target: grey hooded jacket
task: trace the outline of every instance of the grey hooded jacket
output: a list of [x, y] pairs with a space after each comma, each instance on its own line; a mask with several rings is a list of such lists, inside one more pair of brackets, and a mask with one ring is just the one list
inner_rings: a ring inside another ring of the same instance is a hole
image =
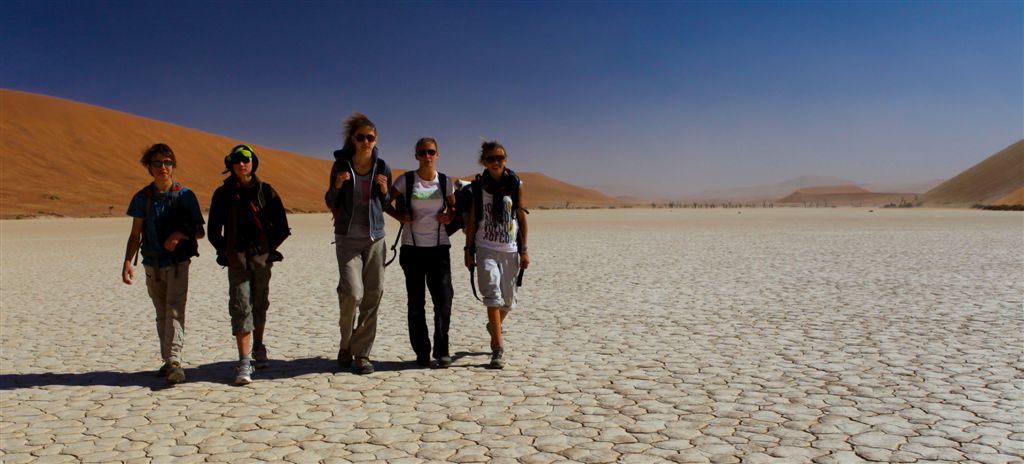
[[[335, 158], [331, 171], [328, 188], [325, 194], [325, 204], [331, 210], [334, 217], [334, 234], [347, 235], [351, 226], [354, 207], [353, 184], [356, 174], [351, 161], [352, 153], [347, 153], [342, 150], [338, 150], [333, 153]], [[374, 183], [369, 206], [370, 215], [369, 220], [371, 238], [376, 240], [384, 237], [384, 208], [390, 201], [390, 187], [393, 183], [391, 168], [379, 156], [378, 148], [374, 147], [371, 157], [372, 165], [370, 174], [371, 180], [378, 174], [386, 175], [389, 192], [383, 195]], [[345, 181], [340, 189], [336, 188], [334, 182], [338, 173], [348, 171], [350, 175], [349, 180]]]

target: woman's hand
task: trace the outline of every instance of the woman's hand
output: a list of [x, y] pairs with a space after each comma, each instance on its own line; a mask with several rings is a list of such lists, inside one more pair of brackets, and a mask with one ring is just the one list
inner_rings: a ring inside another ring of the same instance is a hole
[[387, 177], [382, 174], [376, 174], [375, 180], [381, 192], [381, 194], [386, 195], [388, 191]]
[[466, 249], [464, 253], [465, 257], [465, 264], [468, 269], [472, 271], [475, 266], [475, 255], [470, 251]]
[[342, 188], [342, 185], [351, 178], [351, 174], [346, 171], [342, 172], [339, 172], [335, 178], [334, 187], [338, 189]]
[[454, 219], [455, 212], [451, 208], [446, 212], [442, 212], [437, 214], [436, 219], [439, 223], [447, 225]]
[[527, 251], [523, 251], [519, 253], [520, 261], [520, 268], [523, 269], [527, 269], [529, 265], [530, 261], [529, 255]]

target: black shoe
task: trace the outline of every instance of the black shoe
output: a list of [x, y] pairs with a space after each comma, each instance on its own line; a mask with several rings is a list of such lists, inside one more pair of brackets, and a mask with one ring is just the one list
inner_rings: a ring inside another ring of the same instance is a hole
[[338, 354], [337, 361], [339, 368], [347, 369], [352, 366], [352, 356], [345, 352], [344, 348], [340, 348]]
[[493, 351], [490, 363], [489, 362], [488, 368], [493, 369], [503, 369], [505, 365], [503, 358], [503, 349], [499, 348]]
[[167, 377], [171, 367], [169, 363], [164, 363], [159, 369], [156, 373], [156, 376], [161, 377]]
[[353, 367], [353, 373], [360, 375], [365, 375], [373, 373], [374, 369], [372, 364], [369, 359], [365, 358], [358, 358]]
[[444, 369], [449, 368], [452, 364], [452, 358], [448, 356], [443, 356], [438, 358], [437, 359], [436, 364], [437, 368]]
[[431, 363], [429, 358], [423, 357], [417, 357], [416, 361], [415, 362], [417, 366], [422, 367], [430, 367]]

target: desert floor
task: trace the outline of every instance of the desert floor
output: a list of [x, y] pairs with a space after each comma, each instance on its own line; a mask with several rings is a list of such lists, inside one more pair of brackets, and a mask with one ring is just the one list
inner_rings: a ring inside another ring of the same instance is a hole
[[374, 358], [378, 372], [365, 377], [337, 371], [337, 270], [328, 215], [292, 215], [294, 234], [282, 248], [286, 260], [274, 266], [267, 342], [274, 363], [243, 388], [231, 384], [236, 357], [227, 310], [227, 277], [207, 242], [193, 262], [186, 328], [187, 383], [168, 388], [153, 372], [160, 364], [151, 304], [142, 278], [130, 287], [120, 282], [120, 266], [130, 222], [127, 218], [0, 221], [0, 331], [0, 462], [341, 462], [369, 460], [479, 462], [783, 462], [934, 461], [1022, 462], [1024, 439], [1024, 214], [959, 210], [879, 210], [851, 209], [637, 210], [536, 211], [530, 217], [532, 263], [520, 292], [520, 306], [507, 321], [508, 368], [489, 371], [484, 311], [472, 296], [459, 249], [453, 261], [455, 296], [451, 334], [455, 365], [447, 370], [414, 368], [406, 330], [404, 278], [397, 263], [388, 269]]

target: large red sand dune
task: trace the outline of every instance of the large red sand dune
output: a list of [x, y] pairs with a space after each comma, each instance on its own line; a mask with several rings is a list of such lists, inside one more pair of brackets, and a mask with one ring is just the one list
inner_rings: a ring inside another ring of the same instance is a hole
[[1024, 186], [1024, 139], [1022, 139], [959, 174], [924, 194], [919, 201], [922, 206], [971, 206], [977, 204], [991, 205], [1010, 204], [1024, 204], [1024, 200], [1019, 192]]
[[[203, 208], [208, 207], [212, 192], [223, 180], [223, 156], [233, 146], [243, 141], [100, 107], [53, 97], [0, 88], [0, 217], [53, 214], [71, 216], [123, 215], [132, 194], [152, 179], [138, 161], [142, 151], [154, 142], [168, 143], [174, 150], [179, 162], [175, 180], [196, 190]], [[259, 174], [280, 192], [288, 208], [301, 211], [324, 211], [323, 194], [331, 161], [253, 144], [260, 157]], [[592, 191], [561, 182], [539, 173], [522, 173], [523, 180], [528, 184], [529, 204], [535, 206], [557, 206], [566, 204], [615, 204], [617, 200]]]

